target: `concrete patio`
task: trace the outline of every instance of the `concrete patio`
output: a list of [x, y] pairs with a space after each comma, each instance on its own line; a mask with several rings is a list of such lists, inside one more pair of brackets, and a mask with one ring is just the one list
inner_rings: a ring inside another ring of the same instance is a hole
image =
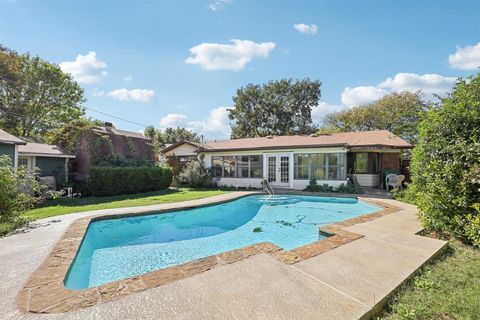
[[[155, 288], [140, 292], [112, 302], [104, 303], [75, 312], [45, 315], [19, 312], [14, 298], [29, 276], [45, 258], [71, 223], [78, 218], [101, 213], [108, 214], [146, 211], [177, 207], [179, 203], [145, 207], [129, 208], [79, 213], [41, 220], [34, 223], [34, 228], [0, 239], [0, 258], [2, 269], [0, 276], [0, 305], [3, 319], [206, 319], [356, 319], [368, 316], [371, 309], [382, 304], [383, 300], [418, 268], [441, 250], [446, 242], [414, 235], [422, 229], [416, 219], [414, 206], [387, 199], [382, 200], [403, 210], [368, 222], [349, 226], [345, 230], [365, 235], [364, 237], [293, 265], [286, 264], [267, 254], [260, 254], [232, 264], [224, 265], [202, 273]], [[188, 205], [193, 206], [213, 201], [223, 201], [237, 197], [245, 193], [234, 193], [204, 199], [188, 201]]]

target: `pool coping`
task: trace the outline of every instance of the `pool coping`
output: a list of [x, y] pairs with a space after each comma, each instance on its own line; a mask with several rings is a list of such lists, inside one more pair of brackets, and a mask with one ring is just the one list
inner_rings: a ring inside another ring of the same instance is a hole
[[101, 219], [145, 215], [154, 213], [165, 213], [180, 209], [189, 209], [219, 204], [235, 200], [247, 196], [262, 193], [256, 192], [240, 194], [232, 198], [214, 201], [198, 205], [186, 205], [180, 202], [163, 210], [156, 209], [124, 214], [114, 214], [110, 215], [100, 214], [77, 219], [71, 224], [44, 261], [31, 275], [18, 294], [16, 299], [18, 307], [24, 312], [41, 313], [57, 313], [73, 311], [98, 304], [115, 300], [134, 293], [139, 292], [192, 276], [220, 266], [237, 262], [258, 254], [268, 254], [287, 264], [294, 264], [318, 255], [363, 237], [363, 235], [343, 230], [347, 227], [372, 220], [402, 210], [385, 202], [370, 199], [362, 201], [380, 206], [383, 210], [320, 227], [319, 232], [329, 237], [291, 250], [285, 250], [270, 242], [263, 242], [199, 259], [183, 264], [104, 284], [97, 287], [75, 290], [65, 288], [64, 282], [90, 223]]

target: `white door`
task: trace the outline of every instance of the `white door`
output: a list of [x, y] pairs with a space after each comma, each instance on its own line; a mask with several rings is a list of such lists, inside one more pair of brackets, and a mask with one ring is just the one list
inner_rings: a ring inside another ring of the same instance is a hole
[[277, 155], [267, 155], [267, 177], [268, 181], [272, 186], [281, 187], [290, 187], [290, 155], [286, 154], [279, 154]]

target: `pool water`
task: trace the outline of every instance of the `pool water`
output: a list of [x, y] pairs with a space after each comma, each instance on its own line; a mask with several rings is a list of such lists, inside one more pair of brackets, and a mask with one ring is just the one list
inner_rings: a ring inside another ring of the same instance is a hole
[[278, 196], [270, 198], [262, 195], [246, 197], [226, 203], [191, 209], [132, 217], [106, 219], [92, 222], [89, 226], [80, 248], [65, 281], [65, 287], [72, 289], [87, 288], [165, 268], [261, 242], [272, 242], [287, 251], [324, 238], [319, 232], [319, 226], [333, 223], [380, 210], [382, 208], [351, 198], [332, 198], [312, 196]]

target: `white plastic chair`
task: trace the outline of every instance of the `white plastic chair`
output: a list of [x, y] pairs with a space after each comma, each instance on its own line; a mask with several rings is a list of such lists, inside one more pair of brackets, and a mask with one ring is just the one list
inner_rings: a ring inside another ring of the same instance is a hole
[[387, 191], [389, 191], [391, 186], [392, 187], [394, 188], [392, 189], [403, 188], [402, 184], [405, 179], [405, 175], [389, 174], [386, 178], [386, 187]]

